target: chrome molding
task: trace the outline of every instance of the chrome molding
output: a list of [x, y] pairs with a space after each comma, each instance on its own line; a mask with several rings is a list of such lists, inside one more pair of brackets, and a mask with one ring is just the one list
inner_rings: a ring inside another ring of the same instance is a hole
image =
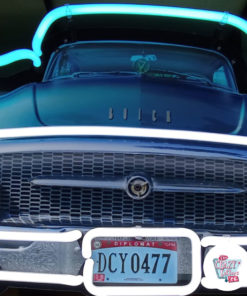
[[160, 192], [179, 192], [186, 193], [184, 192], [192, 193], [215, 194], [237, 194], [246, 192], [246, 188], [241, 187], [237, 185], [232, 184], [212, 182], [211, 183], [200, 181], [202, 180], [195, 180], [191, 181], [187, 180], [181, 180], [177, 179], [174, 180], [172, 179], [152, 178], [153, 182], [153, 191]]
[[[108, 177], [72, 176], [37, 176], [29, 182], [34, 186], [39, 186], [70, 187], [87, 188], [110, 189], [114, 189], [127, 191], [128, 195], [132, 197], [132, 196], [129, 192], [129, 185], [128, 185], [132, 178], [146, 178], [140, 174], [140, 177], [138, 173], [132, 176], [128, 177], [114, 177], [108, 176]], [[150, 182], [147, 178], [147, 183], [149, 183], [150, 189], [147, 193], [148, 196], [150, 192], [187, 192], [200, 193], [231, 194], [235, 194], [242, 193], [246, 192], [246, 188], [242, 187], [232, 184], [212, 182], [210, 183], [199, 180], [190, 181], [182, 179], [174, 179], [154, 178], [150, 178]]]
[[85, 176], [79, 177], [69, 176], [63, 177], [65, 176], [47, 176], [49, 177], [42, 176], [38, 176], [36, 177], [30, 181], [31, 184], [35, 186], [45, 186], [66, 187], [70, 187], [89, 188], [112, 189], [114, 189], [125, 190], [126, 186], [126, 178], [122, 177], [95, 177]]

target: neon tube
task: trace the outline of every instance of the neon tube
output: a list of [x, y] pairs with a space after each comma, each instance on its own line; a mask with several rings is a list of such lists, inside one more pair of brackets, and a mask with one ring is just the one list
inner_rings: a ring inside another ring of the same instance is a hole
[[220, 244], [224, 245], [225, 244], [232, 243], [234, 244], [247, 246], [247, 236], [231, 236], [227, 237], [221, 236], [206, 236], [208, 237], [204, 237], [201, 241], [201, 245], [204, 247], [214, 246]]
[[40, 273], [20, 272], [4, 271], [0, 271], [0, 281], [22, 282], [35, 283], [57, 284], [71, 286], [78, 286], [82, 284], [83, 282], [83, 276], [79, 275], [75, 276], [76, 275], [58, 274], [48, 274]]
[[72, 230], [74, 231], [62, 232], [51, 232], [53, 231], [47, 232], [41, 232], [35, 231], [37, 232], [33, 232], [27, 231], [29, 232], [17, 231], [0, 231], [0, 241], [2, 240], [15, 241], [30, 241], [34, 242], [35, 241], [56, 242], [72, 242], [77, 240], [81, 238], [82, 234], [79, 230]]
[[3, 66], [21, 59], [28, 59], [32, 60], [35, 67], [39, 67], [41, 64], [40, 57], [42, 54], [42, 43], [46, 33], [52, 24], [59, 19], [65, 17], [70, 17], [74, 15], [105, 14], [116, 14], [139, 15], [180, 18], [189, 19], [217, 22], [221, 24], [227, 24], [237, 28], [247, 34], [247, 21], [235, 15], [225, 12], [212, 11], [187, 8], [173, 7], [150, 5], [126, 4], [82, 4], [80, 5], [68, 5], [56, 8], [47, 14], [40, 23], [34, 35], [32, 42], [32, 50], [24, 49], [20, 49], [0, 56], [0, 66]]
[[0, 56], [0, 66], [4, 66], [14, 62], [17, 61], [27, 59], [32, 60], [35, 67], [40, 67], [41, 65], [41, 60], [39, 56], [35, 54], [32, 50], [26, 49], [18, 49], [20, 50], [15, 50], [13, 51]]
[[[191, 230], [182, 228], [149, 228], [134, 227], [130, 228], [96, 228], [89, 231], [85, 234], [82, 243], [82, 255], [86, 259], [83, 271], [85, 288], [93, 295], [110, 296], [124, 295], [149, 296], [172, 295], [188, 295], [194, 292], [200, 284], [201, 278], [201, 253], [200, 240], [196, 233]], [[152, 237], [185, 237], [190, 239], [192, 248], [192, 277], [189, 284], [180, 286], [172, 285], [174, 286], [119, 286], [96, 286], [93, 282], [93, 261], [90, 257], [92, 256], [92, 252], [91, 248], [93, 239], [97, 237], [141, 237]]]
[[0, 140], [9, 139], [30, 138], [30, 137], [34, 138], [56, 136], [83, 136], [90, 137], [92, 136], [107, 137], [151, 138], [176, 140], [197, 141], [213, 143], [230, 144], [247, 146], [247, 137], [245, 136], [231, 135], [215, 133], [201, 132], [178, 130], [171, 130], [159, 129], [143, 128], [121, 127], [93, 126], [60, 126], [54, 127], [40, 127], [20, 128], [0, 129]]
[[148, 5], [126, 4], [85, 4], [81, 5], [68, 5], [57, 8], [47, 14], [41, 22], [33, 38], [32, 45], [33, 50], [38, 56], [42, 55], [41, 45], [47, 31], [54, 22], [62, 17], [78, 15], [101, 14], [117, 14], [140, 15], [152, 16], [171, 17], [199, 20], [217, 22], [221, 24], [227, 24], [235, 27], [241, 30], [245, 33], [247, 33], [247, 21], [239, 17], [226, 12], [222, 12], [187, 8], [160, 6]]

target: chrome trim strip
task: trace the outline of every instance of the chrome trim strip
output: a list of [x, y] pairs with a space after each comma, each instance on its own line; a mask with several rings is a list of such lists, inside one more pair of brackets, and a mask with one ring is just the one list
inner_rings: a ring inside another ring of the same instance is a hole
[[56, 127], [34, 127], [22, 128], [4, 129], [0, 130], [0, 140], [8, 139], [12, 139], [40, 137], [67, 136], [85, 136], [92, 137], [90, 136], [109, 137], [129, 137], [144, 138], [181, 140], [198, 141], [215, 143], [232, 144], [242, 145], [247, 146], [247, 137], [235, 135], [192, 131], [175, 130], [157, 129], [143, 128], [121, 127], [92, 126], [91, 126], [60, 126]]
[[236, 135], [240, 132], [243, 126], [245, 117], [246, 110], [245, 103], [245, 99], [243, 99], [243, 100], [240, 112], [238, 124], [234, 131], [231, 132], [231, 134]]
[[198, 180], [194, 180], [190, 181], [189, 180], [169, 179], [164, 180], [160, 178], [152, 178], [153, 184], [153, 191], [158, 192], [182, 192], [212, 194], [237, 194], [246, 192], [246, 188], [225, 183], [221, 183], [213, 182], [209, 183]]
[[[38, 176], [30, 181], [31, 185], [36, 186], [42, 186], [67, 187], [88, 188], [111, 189], [124, 190], [126, 191], [128, 187], [128, 177], [115, 177], [107, 176], [109, 177], [85, 176], [65, 176]], [[151, 191], [156, 192], [184, 192], [203, 193], [226, 194], [237, 194], [246, 192], [246, 188], [241, 187], [233, 184], [228, 184], [213, 182], [209, 183], [198, 180], [188, 181], [190, 180], [155, 178], [151, 178]], [[139, 176], [137, 172], [136, 177]]]
[[125, 190], [127, 185], [126, 178], [122, 177], [97, 177], [83, 176], [79, 177], [69, 176], [65, 177], [61, 176], [47, 176], [49, 177], [43, 176], [38, 176], [36, 177], [30, 181], [31, 184], [35, 186], [47, 186], [68, 187], [91, 188], [110, 189], [114, 189]]

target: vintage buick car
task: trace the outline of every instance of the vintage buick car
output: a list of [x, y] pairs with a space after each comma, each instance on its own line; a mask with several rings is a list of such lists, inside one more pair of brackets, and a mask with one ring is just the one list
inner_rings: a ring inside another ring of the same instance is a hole
[[187, 295], [203, 287], [205, 293], [211, 289], [229, 291], [247, 287], [247, 255], [245, 249], [247, 242], [247, 152], [247, 128], [245, 112], [246, 95], [239, 93], [231, 64], [223, 55], [206, 49], [165, 43], [105, 40], [101, 41], [82, 41], [60, 46], [52, 55], [42, 82], [25, 85], [5, 95], [0, 98], [0, 242], [0, 280], [3, 286], [16, 285], [47, 287], [58, 289], [80, 290], [95, 295]]

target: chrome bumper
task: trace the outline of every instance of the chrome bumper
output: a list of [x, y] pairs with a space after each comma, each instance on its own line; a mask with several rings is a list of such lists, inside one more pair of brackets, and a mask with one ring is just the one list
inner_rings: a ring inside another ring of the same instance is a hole
[[[0, 281], [21, 282], [37, 283], [56, 284], [75, 286], [81, 285], [83, 282], [83, 276], [79, 275], [49, 273], [52, 271], [56, 271], [57, 267], [50, 259], [55, 256], [56, 259], [56, 250], [60, 247], [61, 243], [66, 248], [66, 244], [76, 248], [76, 242], [82, 237], [82, 233], [78, 230], [68, 231], [70, 232], [44, 231], [4, 231], [1, 227], [0, 234], [0, 240], [2, 245], [0, 251], [0, 264], [2, 269], [25, 269], [30, 271], [28, 272], [0, 270]], [[10, 243], [10, 247], [4, 247], [4, 243]], [[27, 245], [24, 248], [21, 242], [23, 242]], [[11, 246], [11, 242], [16, 244], [12, 245]], [[34, 272], [35, 269], [39, 272]], [[57, 258], [59, 260], [63, 258]]]
[[[43, 231], [30, 229], [24, 230], [0, 227], [0, 263], [2, 270], [0, 270], [0, 281], [66, 285], [69, 286], [79, 286], [83, 284], [88, 292], [94, 295], [104, 295], [108, 296], [119, 295], [143, 295], [147, 296], [151, 295], [155, 296], [164, 295], [188, 295], [192, 293], [202, 284], [205, 288], [212, 289], [218, 289], [224, 291], [232, 291], [242, 287], [247, 287], [247, 251], [241, 246], [247, 246], [247, 236], [236, 237], [226, 236], [206, 236], [200, 240], [198, 235], [194, 232], [188, 229], [180, 228], [142, 228], [138, 227], [130, 228], [96, 228], [89, 231], [84, 235], [81, 231], [76, 230], [61, 232], [54, 230]], [[189, 284], [181, 286], [98, 286], [93, 283], [93, 275], [92, 244], [92, 240], [98, 237], [120, 238], [129, 237], [165, 237], [174, 238], [185, 237], [191, 240], [192, 258], [192, 276]], [[204, 274], [202, 278], [202, 267], [201, 248], [207, 248], [206, 254], [203, 260], [203, 268]], [[220, 276], [226, 273], [232, 280], [227, 282]], [[225, 261], [223, 263], [218, 259], [222, 257]], [[83, 263], [83, 275], [80, 275]], [[235, 261], [237, 261], [238, 267], [238, 271], [236, 268]]]

